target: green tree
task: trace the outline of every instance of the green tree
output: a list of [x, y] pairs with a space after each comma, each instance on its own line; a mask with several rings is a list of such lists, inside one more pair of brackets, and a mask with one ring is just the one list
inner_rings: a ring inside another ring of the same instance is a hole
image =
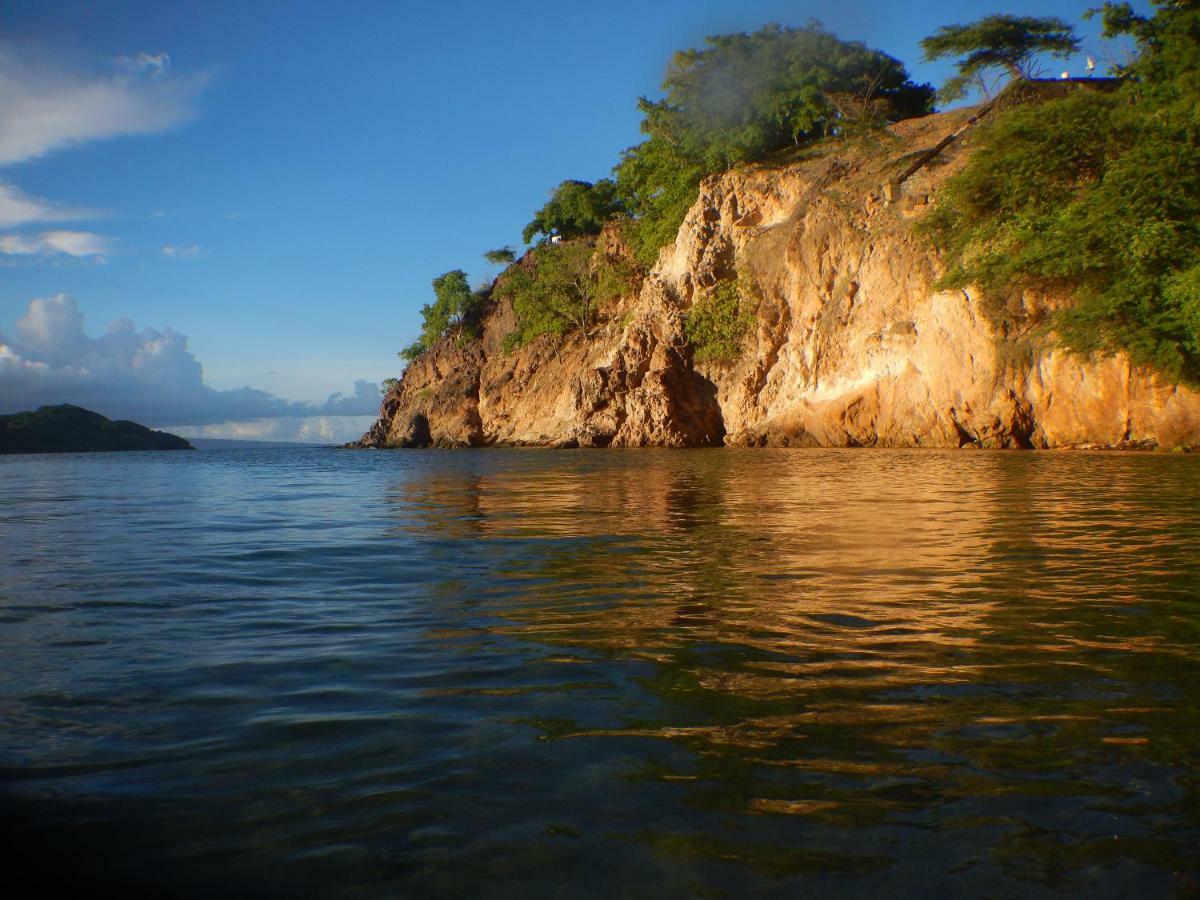
[[939, 93], [947, 102], [962, 97], [973, 83], [990, 94], [985, 73], [997, 70], [1014, 81], [1032, 77], [1034, 61], [1039, 53], [1065, 57], [1079, 50], [1079, 42], [1069, 24], [1058, 18], [1003, 15], [991, 15], [968, 24], [944, 26], [920, 42], [926, 62], [960, 55], [955, 65], [959, 74], [947, 81]]
[[435, 298], [433, 303], [424, 305], [421, 310], [422, 320], [422, 330], [419, 339], [401, 351], [399, 355], [410, 362], [425, 353], [444, 336], [452, 335], [460, 341], [473, 336], [474, 316], [486, 298], [485, 291], [471, 291], [465, 271], [453, 270], [436, 277], [432, 283]]
[[925, 227], [945, 252], [945, 286], [980, 285], [993, 311], [1004, 315], [1005, 298], [1015, 290], [1037, 286], [1070, 292], [1074, 302], [1050, 323], [1067, 346], [1084, 352], [1126, 352], [1136, 364], [1153, 367], [1173, 378], [1200, 382], [1200, 14], [1195, 2], [1160, 2], [1154, 18], [1135, 17], [1124, 3], [1103, 10], [1109, 33], [1132, 33], [1141, 51], [1127, 70], [1130, 79], [1114, 94], [1083, 90], [1063, 99], [1005, 111], [980, 135], [979, 146], [964, 171], [949, 182]]
[[846, 98], [857, 98], [887, 120], [928, 112], [932, 88], [912, 83], [901, 62], [860, 42], [842, 41], [815, 22], [798, 29], [771, 24], [753, 33], [707, 37], [708, 48], [675, 53], [662, 84], [666, 96], [659, 102], [642, 101], [646, 133], [677, 144], [709, 172], [720, 171], [835, 132], [844, 124]]
[[638, 260], [645, 265], [653, 264], [661, 247], [673, 241], [688, 210], [696, 200], [701, 179], [708, 173], [702, 164], [691, 158], [677, 145], [662, 137], [653, 137], [625, 151], [615, 173], [627, 208], [635, 217], [631, 227], [627, 229], [627, 238]]
[[1119, 68], [1118, 73], [1135, 82], [1134, 93], [1140, 96], [1152, 91], [1158, 103], [1186, 102], [1200, 93], [1200, 72], [1196, 64], [1197, 43], [1200, 39], [1200, 4], [1195, 0], [1178, 0], [1171, 2], [1155, 1], [1156, 11], [1153, 17], [1136, 14], [1128, 2], [1106, 3], [1102, 8], [1090, 10], [1085, 14], [1089, 19], [1098, 14], [1102, 20], [1104, 37], [1113, 38], [1125, 35], [1133, 37], [1138, 47], [1138, 53], [1131, 64]]
[[506, 245], [504, 247], [486, 251], [484, 255], [485, 260], [491, 264], [496, 265], [508, 265], [514, 262], [516, 258], [516, 252], [514, 248]]
[[702, 177], [829, 135], [841, 133], [863, 121], [886, 122], [929, 112], [933, 93], [931, 86], [912, 83], [902, 63], [861, 43], [843, 41], [814, 22], [800, 29], [771, 25], [752, 33], [708, 37], [706, 49], [678, 52], [669, 64], [662, 86], [665, 94], [661, 100], [639, 100], [645, 142], [626, 150], [616, 170], [618, 192], [628, 212], [637, 220], [631, 239], [641, 261], [650, 263], [660, 247], [672, 238], [692, 202]]
[[622, 211], [623, 207], [617, 196], [616, 186], [611, 180], [603, 179], [595, 183], [575, 180], [564, 181], [554, 189], [549, 200], [535, 215], [533, 220], [525, 226], [521, 238], [529, 245], [539, 236], [546, 238], [556, 237], [566, 241], [580, 237], [597, 235], [607, 221]]
[[509, 348], [520, 347], [542, 334], [560, 338], [571, 330], [578, 330], [587, 338], [599, 305], [619, 295], [628, 286], [633, 274], [629, 268], [596, 252], [590, 241], [577, 240], [561, 244], [545, 244], [534, 251], [529, 261], [510, 269], [496, 285], [496, 295], [511, 299], [517, 321], [517, 329], [505, 339]]

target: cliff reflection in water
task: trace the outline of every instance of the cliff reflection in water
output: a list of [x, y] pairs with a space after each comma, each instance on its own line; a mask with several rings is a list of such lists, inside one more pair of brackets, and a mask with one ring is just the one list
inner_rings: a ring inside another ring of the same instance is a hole
[[300, 450], [3, 460], [0, 482], [0, 816], [12, 871], [56, 872], [67, 855], [84, 888], [109, 880], [137, 895], [434, 896], [938, 896], [1187, 895], [1200, 867], [1200, 572], [1200, 461], [1195, 456], [765, 450], [711, 451], [364, 453]]
[[[628, 836], [676, 858], [742, 863], [771, 876], [810, 871], [891, 867], [893, 884], [919, 886], [939, 839], [961, 831], [993, 849], [963, 861], [960, 879], [987, 891], [991, 872], [1059, 887], [1114, 887], [1099, 874], [1126, 859], [1183, 872], [1196, 864], [1195, 740], [1200, 738], [1197, 707], [1196, 601], [1200, 594], [1196, 466], [1126, 466], [1127, 458], [856, 452], [771, 453], [642, 453], [406, 484], [395, 498], [414, 530], [476, 540], [496, 566], [477, 597], [495, 633], [558, 649], [562, 665], [577, 663], [580, 652], [649, 663], [634, 680], [648, 695], [640, 705], [585, 710], [575, 717], [527, 720], [553, 741], [665, 740], [688, 752], [649, 760], [626, 777], [677, 785], [687, 806], [716, 816], [767, 817], [725, 829], [652, 822]], [[779, 817], [804, 817], [803, 842]]]

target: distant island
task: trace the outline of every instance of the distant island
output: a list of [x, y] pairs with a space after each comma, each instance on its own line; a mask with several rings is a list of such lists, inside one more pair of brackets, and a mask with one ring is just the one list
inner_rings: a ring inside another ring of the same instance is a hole
[[159, 450], [194, 450], [188, 441], [175, 435], [150, 429], [134, 422], [123, 420], [113, 421], [97, 413], [73, 405], [42, 406], [35, 411], [0, 416], [0, 454], [25, 453], [88, 452]]

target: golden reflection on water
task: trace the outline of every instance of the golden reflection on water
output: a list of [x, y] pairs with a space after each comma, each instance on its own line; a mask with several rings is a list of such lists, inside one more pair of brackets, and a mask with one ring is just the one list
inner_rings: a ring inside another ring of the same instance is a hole
[[[409, 526], [510, 548], [495, 564], [494, 633], [552, 647], [645, 661], [652, 669], [639, 683], [658, 703], [604, 729], [560, 721], [538, 723], [548, 740], [660, 740], [693, 752], [684, 768], [649, 766], [636, 777], [682, 784], [695, 807], [752, 816], [803, 817], [845, 829], [901, 821], [929, 824], [937, 810], [986, 813], [984, 798], [1018, 797], [1027, 805], [1004, 806], [1011, 828], [999, 845], [1023, 872], [1062, 850], [1057, 841], [1031, 841], [1052, 801], [1081, 817], [1103, 796], [1119, 808], [1138, 799], [1122, 782], [1121, 769], [1141, 762], [1174, 767], [1195, 754], [1178, 736], [1200, 736], [1195, 704], [1158, 703], [1180, 680], [1173, 659], [1197, 673], [1195, 610], [1173, 605], [1198, 599], [1196, 561], [1178, 548], [1197, 545], [1196, 467], [1121, 457], [984, 454], [726, 451], [598, 455], [559, 456], [555, 465], [514, 466], [398, 486], [397, 505], [432, 511]], [[726, 843], [676, 841], [666, 842], [683, 856], [739, 855]], [[1159, 835], [1129, 849], [1143, 859], [1179, 858], [1179, 848]], [[1085, 846], [1091, 822], [1076, 836]], [[638, 837], [657, 846], [662, 834]], [[1083, 862], [1100, 858], [1083, 847]]]
[[452, 453], [234, 452], [146, 462], [89, 459], [15, 462], [0, 498], [15, 515], [0, 562], [0, 582], [10, 595], [0, 639], [8, 665], [1, 783], [52, 836], [24, 841], [54, 848], [82, 820], [105, 866], [109, 836], [131, 861], [174, 860], [244, 891], [241, 864], [295, 872], [299, 894], [362, 896], [580, 893], [689, 895], [1165, 895], [1200, 867], [1200, 459], [1173, 456], [879, 451], [491, 452]]
[[1128, 517], [1145, 518], [1145, 484], [1136, 467], [1103, 466], [1095, 482], [1066, 491], [1056, 460], [1000, 454], [747, 453], [644, 453], [636, 465], [597, 465], [594, 457], [555, 468], [539, 467], [403, 482], [395, 499], [406, 511], [429, 510], [407, 528], [485, 541], [537, 543], [498, 574], [522, 583], [521, 602], [504, 610], [509, 629], [540, 639], [629, 649], [652, 659], [665, 647], [704, 640], [753, 647], [765, 656], [712, 687], [767, 698], [800, 676], [806, 685], [828, 686], [852, 677], [858, 686], [930, 679], [969, 681], [980, 663], [970, 652], [981, 641], [1018, 640], [1026, 652], [1065, 657], [1082, 649], [1159, 653], [1173, 651], [1168, 636], [1156, 633], [1106, 633], [1103, 627], [1079, 631], [1055, 604], [1094, 600], [1110, 608], [1142, 600], [1147, 578], [1197, 580], [1193, 571], [1155, 571], [1154, 548], [1175, 526], [1196, 528], [1196, 518], [1164, 512], [1153, 526], [1130, 533]]

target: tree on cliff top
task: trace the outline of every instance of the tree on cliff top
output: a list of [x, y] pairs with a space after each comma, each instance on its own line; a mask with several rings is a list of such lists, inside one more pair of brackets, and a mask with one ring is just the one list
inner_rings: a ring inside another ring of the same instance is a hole
[[469, 329], [472, 315], [478, 310], [484, 298], [482, 292], [471, 291], [465, 271], [453, 270], [437, 277], [432, 282], [435, 298], [433, 303], [424, 305], [421, 310], [422, 320], [422, 331], [419, 339], [399, 353], [402, 358], [411, 361], [420, 356], [445, 335], [453, 334], [460, 339], [471, 336]]
[[662, 86], [665, 94], [660, 100], [640, 99], [644, 142], [625, 151], [616, 171], [619, 195], [637, 222], [630, 236], [642, 262], [651, 262], [660, 247], [674, 236], [704, 177], [815, 139], [839, 133], [864, 122], [885, 123], [930, 112], [933, 90], [929, 85], [913, 83], [901, 62], [860, 42], [843, 41], [814, 22], [799, 29], [770, 24], [756, 32], [707, 37], [705, 49], [681, 51], [670, 61]]
[[1103, 10], [1106, 35], [1130, 34], [1139, 42], [1139, 55], [1124, 71], [1128, 77], [1117, 92], [1078, 91], [1065, 98], [1006, 110], [981, 131], [965, 170], [950, 180], [924, 224], [943, 250], [947, 271], [944, 287], [981, 286], [992, 305], [1025, 288], [1049, 289], [1071, 296], [1072, 304], [1052, 319], [1053, 330], [1069, 348], [1085, 352], [1125, 352], [1135, 364], [1154, 368], [1172, 379], [1200, 384], [1200, 4], [1194, 0], [1159, 0], [1153, 19], [1134, 15], [1126, 3], [1110, 4]]
[[507, 245], [503, 247], [490, 250], [484, 253], [485, 260], [491, 264], [496, 265], [502, 265], [506, 266], [512, 264], [517, 258], [516, 251], [510, 246]]
[[676, 145], [712, 173], [761, 158], [774, 151], [828, 135], [846, 124], [848, 96], [871, 102], [880, 119], [888, 121], [927, 113], [933, 92], [929, 86], [914, 84], [900, 61], [856, 41], [843, 41], [814, 22], [798, 29], [771, 24], [755, 32], [707, 37], [708, 48], [676, 52], [662, 82], [666, 97], [659, 101], [641, 100], [645, 133]]
[[945, 101], [963, 97], [970, 85], [977, 84], [989, 94], [983, 73], [999, 69], [1013, 80], [1027, 79], [1033, 76], [1033, 65], [1036, 55], [1044, 53], [1063, 58], [1079, 50], [1079, 42], [1069, 24], [1058, 18], [1003, 15], [991, 15], [965, 25], [944, 26], [921, 41], [925, 61], [933, 61], [951, 56], [962, 56], [956, 63], [958, 74], [945, 83], [939, 94]]
[[1186, 104], [1200, 94], [1200, 0], [1154, 0], [1156, 11], [1153, 17], [1137, 15], [1128, 2], [1108, 3], [1085, 14], [1089, 18], [1097, 14], [1101, 17], [1104, 38], [1113, 38], [1128, 35], [1138, 43], [1138, 54], [1131, 64], [1118, 68], [1118, 73], [1134, 82], [1133, 92], [1141, 97], [1152, 91], [1157, 102], [1168, 103], [1183, 100]]
[[567, 180], [558, 185], [551, 194], [551, 198], [535, 215], [534, 219], [524, 227], [522, 238], [529, 245], [538, 236], [567, 240], [599, 234], [605, 222], [623, 210], [623, 206], [617, 196], [616, 186], [611, 180], [601, 179], [593, 184], [587, 181]]

